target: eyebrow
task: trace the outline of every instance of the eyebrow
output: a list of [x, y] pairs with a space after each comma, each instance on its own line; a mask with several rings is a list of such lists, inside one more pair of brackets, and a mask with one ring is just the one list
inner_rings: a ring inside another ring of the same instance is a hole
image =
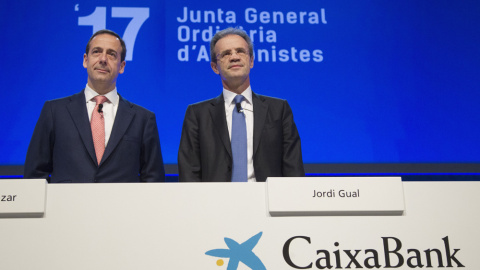
[[[240, 51], [244, 51], [247, 52], [248, 50], [242, 47], [237, 47], [239, 48], [234, 48], [233, 50], [238, 51], [236, 52]], [[219, 53], [221, 54], [231, 52], [232, 50], [233, 49], [229, 49], [225, 50]]]
[[[106, 49], [106, 50], [108, 53], [113, 52], [115, 52], [117, 55], [118, 53], [116, 50], [112, 49]], [[94, 47], [90, 50], [92, 51], [96, 49], [99, 49], [103, 51], [105, 49], [101, 47]]]

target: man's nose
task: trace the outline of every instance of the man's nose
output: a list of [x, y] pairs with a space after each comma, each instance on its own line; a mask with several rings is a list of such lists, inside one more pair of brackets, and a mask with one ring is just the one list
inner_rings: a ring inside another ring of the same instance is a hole
[[241, 57], [240, 56], [237, 52], [233, 52], [230, 57], [230, 61], [239, 61]]
[[100, 56], [99, 60], [106, 63], [107, 59], [107, 54], [106, 53], [102, 53]]

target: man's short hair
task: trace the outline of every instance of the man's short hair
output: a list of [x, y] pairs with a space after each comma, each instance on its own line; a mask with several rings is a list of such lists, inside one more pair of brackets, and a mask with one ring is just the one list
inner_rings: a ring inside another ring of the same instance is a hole
[[86, 54], [88, 55], [90, 48], [90, 44], [94, 37], [95, 37], [98, 35], [104, 34], [108, 34], [113, 36], [117, 38], [120, 41], [122, 49], [121, 55], [121, 59], [122, 63], [125, 59], [126, 55], [126, 46], [124, 41], [118, 34], [113, 31], [106, 29], [102, 29], [104, 30], [100, 30], [94, 33], [89, 40], [86, 47]]
[[237, 35], [241, 37], [246, 41], [248, 45], [249, 53], [250, 57], [253, 57], [253, 44], [250, 38], [244, 30], [238, 28], [234, 28], [230, 27], [216, 33], [212, 39], [210, 43], [211, 62], [217, 62], [217, 59], [215, 51], [215, 46], [218, 41], [223, 38], [229, 35]]

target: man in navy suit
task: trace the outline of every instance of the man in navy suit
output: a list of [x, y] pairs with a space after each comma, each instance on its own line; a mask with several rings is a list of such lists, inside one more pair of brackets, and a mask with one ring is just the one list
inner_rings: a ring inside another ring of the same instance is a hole
[[[24, 178], [45, 178], [51, 183], [138, 182], [160, 182], [165, 180], [164, 168], [155, 116], [153, 112], [132, 103], [117, 94], [116, 82], [118, 75], [124, 73], [126, 50], [125, 43], [117, 34], [109, 30], [101, 30], [93, 34], [88, 43], [84, 57], [83, 66], [87, 69], [88, 81], [84, 90], [69, 97], [49, 101], [45, 103], [34, 131], [27, 153], [24, 170]], [[102, 121], [101, 129], [91, 127], [91, 121]], [[96, 100], [102, 100], [101, 106]], [[100, 136], [97, 130], [101, 130]]]
[[[215, 98], [188, 106], [184, 122], [178, 156], [179, 176], [180, 182], [219, 182], [238, 181], [232, 179], [233, 172], [238, 165], [234, 161], [232, 150], [237, 148], [231, 146], [233, 114], [237, 112], [243, 114], [243, 130], [246, 125], [246, 164], [247, 170], [242, 181], [255, 182], [263, 182], [268, 177], [293, 177], [304, 176], [300, 139], [293, 117], [292, 111], [286, 100], [279, 99], [256, 94], [251, 90], [249, 76], [250, 70], [254, 65], [253, 44], [244, 30], [229, 28], [215, 34], [210, 43], [211, 65], [214, 72], [219, 75], [222, 81], [223, 91], [221, 95]], [[241, 102], [233, 102], [239, 94]]]

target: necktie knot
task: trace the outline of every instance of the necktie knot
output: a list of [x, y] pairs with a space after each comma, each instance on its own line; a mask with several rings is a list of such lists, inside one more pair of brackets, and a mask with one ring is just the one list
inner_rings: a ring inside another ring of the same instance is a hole
[[244, 96], [242, 95], [236, 95], [234, 99], [235, 103], [238, 104], [236, 103], [240, 103], [244, 100]]
[[94, 99], [96, 103], [96, 105], [102, 104], [108, 100], [107, 97], [99, 95], [97, 96], [95, 96]]

